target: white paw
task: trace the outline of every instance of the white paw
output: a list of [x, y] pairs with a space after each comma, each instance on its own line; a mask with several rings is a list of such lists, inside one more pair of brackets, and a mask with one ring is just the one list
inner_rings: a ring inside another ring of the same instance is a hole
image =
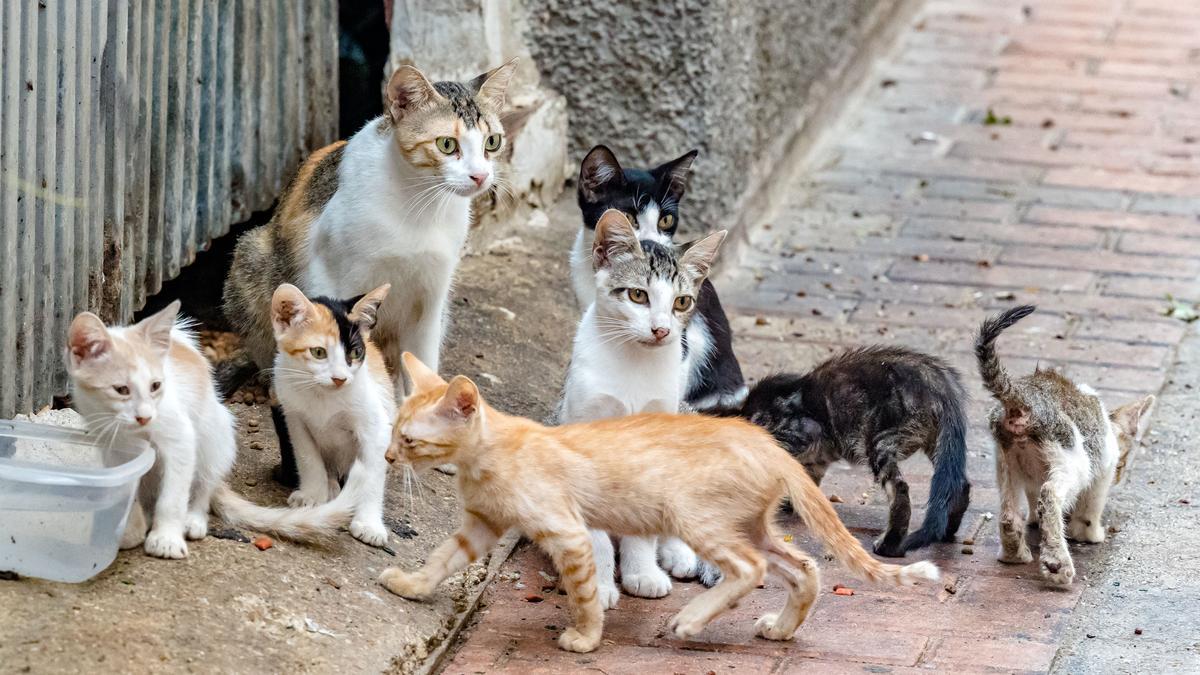
[[681, 541], [674, 539], [668, 539], [659, 545], [658, 553], [661, 566], [677, 579], [690, 579], [696, 576], [699, 559], [692, 549]]
[[787, 633], [777, 625], [779, 616], [777, 613], [771, 613], [761, 616], [756, 623], [756, 631], [759, 636], [769, 640], [788, 640], [793, 637], [793, 633]]
[[654, 568], [648, 571], [622, 577], [622, 586], [626, 592], [633, 596], [645, 598], [658, 598], [666, 596], [671, 591], [671, 581], [669, 576], [660, 569]]
[[678, 639], [686, 640], [696, 635], [704, 628], [704, 624], [689, 616], [685, 616], [686, 608], [685, 610], [673, 618], [668, 626], [668, 630], [672, 632]]
[[698, 580], [707, 588], [711, 588], [723, 579], [723, 575], [719, 568], [712, 564], [703, 560], [699, 560]]
[[597, 596], [602, 608], [606, 610], [615, 608], [617, 606], [620, 596], [619, 590], [612, 579], [610, 579], [598, 583], [597, 588]]
[[364, 522], [355, 520], [351, 522], [349, 529], [352, 536], [366, 544], [377, 547], [382, 547], [388, 542], [388, 536], [386, 528], [380, 522]]
[[184, 559], [188, 553], [188, 548], [184, 538], [176, 534], [167, 534], [153, 530], [145, 540], [144, 549], [147, 554], [154, 557], [169, 559]]
[[207, 514], [193, 513], [189, 513], [186, 520], [185, 527], [185, 538], [192, 540], [198, 540], [203, 539], [207, 536], [208, 524]]
[[444, 474], [454, 476], [452, 475], [456, 475], [458, 470], [456, 464], [448, 463], [435, 467], [436, 470]]
[[323, 494], [318, 495], [313, 491], [307, 491], [302, 488], [293, 492], [288, 498], [288, 504], [292, 507], [311, 507], [316, 506], [325, 502], [327, 495]]
[[567, 651], [579, 653], [585, 653], [593, 651], [599, 645], [600, 639], [599, 635], [593, 637], [589, 637], [584, 635], [574, 628], [568, 628], [559, 636], [558, 643], [561, 648]]
[[1100, 543], [1104, 541], [1106, 537], [1106, 533], [1100, 523], [1085, 521], [1081, 519], [1073, 519], [1068, 523], [1067, 530], [1067, 537], [1075, 541], [1091, 543]]
[[1042, 577], [1049, 583], [1061, 586], [1067, 586], [1071, 584], [1075, 575], [1075, 570], [1069, 552], [1065, 548], [1058, 550], [1043, 550], [1040, 562], [1040, 569]]

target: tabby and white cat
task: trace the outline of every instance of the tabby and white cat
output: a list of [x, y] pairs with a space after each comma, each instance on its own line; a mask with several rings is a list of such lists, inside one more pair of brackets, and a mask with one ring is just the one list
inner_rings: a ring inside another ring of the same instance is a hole
[[811, 611], [821, 586], [817, 561], [786, 542], [774, 523], [781, 497], [787, 495], [810, 530], [849, 571], [860, 578], [897, 585], [938, 578], [938, 568], [926, 561], [904, 566], [884, 564], [871, 557], [838, 518], [832, 506], [805, 471], [766, 431], [745, 421], [704, 416], [655, 413], [551, 427], [503, 413], [488, 405], [473, 382], [460, 375], [448, 383], [407, 353], [404, 362], [415, 392], [402, 401], [387, 458], [420, 470], [450, 461], [457, 465], [462, 524], [455, 533], [428, 555], [420, 570], [385, 569], [378, 580], [391, 592], [409, 599], [426, 599], [441, 581], [487, 553], [507, 530], [518, 529], [551, 556], [565, 590], [572, 623], [559, 637], [558, 644], [567, 651], [590, 652], [601, 643], [604, 617], [588, 527], [602, 528], [623, 536], [678, 536], [721, 568], [725, 580], [691, 599], [668, 625], [676, 638], [688, 639], [762, 583], [767, 572], [779, 578], [788, 595], [782, 608], [757, 619], [757, 634], [771, 640], [789, 640]]
[[[397, 359], [403, 350], [411, 350], [431, 365], [438, 363], [450, 287], [469, 228], [471, 200], [498, 184], [497, 164], [507, 148], [500, 118], [507, 86], [515, 68], [514, 60], [469, 82], [431, 82], [413, 66], [402, 66], [393, 73], [386, 87], [387, 111], [349, 139], [315, 151], [304, 163], [282, 197], [271, 222], [240, 237], [224, 292], [224, 309], [256, 367], [241, 372], [270, 368], [276, 350], [271, 318], [271, 295], [280, 284], [293, 283], [309, 295], [348, 299], [389, 282], [394, 289], [372, 335], [393, 371], [397, 394], [404, 390]], [[285, 453], [282, 480], [294, 484], [295, 473]], [[223, 382], [225, 392], [235, 388], [235, 382]]]
[[[578, 327], [558, 415], [559, 423], [581, 422], [645, 412], [679, 412], [687, 379], [683, 358], [682, 336], [695, 309], [695, 297], [709, 270], [726, 233], [722, 230], [678, 250], [672, 245], [640, 239], [623, 212], [609, 209], [598, 221], [593, 247], [595, 301], [586, 309]], [[658, 543], [654, 538], [623, 537], [620, 543], [621, 585], [632, 595], [652, 598], [665, 596], [671, 589], [670, 577], [658, 566], [658, 557], [677, 578], [695, 577], [699, 561], [691, 549], [674, 537]], [[619, 596], [612, 573], [614, 553], [609, 535], [598, 530], [593, 533], [599, 577], [601, 603], [607, 608], [615, 605]]]
[[[698, 153], [693, 150], [676, 159], [649, 170], [622, 168], [612, 151], [601, 144], [588, 152], [581, 165], [576, 196], [584, 219], [571, 253], [572, 281], [580, 307], [586, 309], [594, 300], [596, 291], [592, 261], [592, 238], [599, 219], [609, 208], [621, 211], [635, 224], [638, 239], [670, 245], [680, 223], [679, 207], [686, 190], [692, 163]], [[734, 405], [743, 399], [747, 391], [741, 370], [733, 350], [731, 329], [712, 282], [705, 278], [695, 297], [696, 308], [683, 336], [686, 382], [682, 397], [694, 411]]]
[[208, 363], [183, 322], [176, 322], [180, 304], [178, 299], [159, 312], [131, 326], [108, 327], [90, 311], [77, 315], [69, 327], [66, 365], [72, 384], [72, 403], [93, 432], [119, 446], [136, 440], [148, 442], [157, 454], [152, 470], [142, 479], [120, 546], [125, 549], [143, 545], [147, 555], [164, 558], [185, 558], [188, 552], [186, 540], [206, 537], [211, 500], [232, 467], [236, 456], [235, 420], [216, 395]]
[[1023, 564], [1033, 559], [1025, 538], [1026, 519], [1021, 517], [1020, 502], [1023, 496], [1029, 506], [1028, 523], [1041, 523], [1040, 572], [1048, 582], [1069, 586], [1076, 573], [1063, 533], [1064, 514], [1070, 515], [1065, 537], [1078, 541], [1096, 543], [1106, 539], [1102, 516], [1109, 488], [1146, 429], [1155, 399], [1153, 395], [1109, 412], [1092, 387], [1076, 384], [1055, 371], [1043, 370], [1012, 380], [997, 357], [993, 344], [1001, 332], [1034, 311], [1034, 306], [1019, 306], [983, 322], [975, 346], [983, 383], [1000, 404], [990, 413], [990, 428], [997, 443], [996, 466], [1001, 498], [1001, 562]]

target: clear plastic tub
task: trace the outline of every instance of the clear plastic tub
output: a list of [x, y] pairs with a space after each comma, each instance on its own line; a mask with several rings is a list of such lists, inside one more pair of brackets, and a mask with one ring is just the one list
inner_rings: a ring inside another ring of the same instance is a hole
[[134, 448], [112, 447], [84, 431], [5, 419], [0, 422], [0, 570], [57, 581], [80, 582], [97, 575], [114, 560], [139, 480], [154, 464], [154, 452], [146, 443]]

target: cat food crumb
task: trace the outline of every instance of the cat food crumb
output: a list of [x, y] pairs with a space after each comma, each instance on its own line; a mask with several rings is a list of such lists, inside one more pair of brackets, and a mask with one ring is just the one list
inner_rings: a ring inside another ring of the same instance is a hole
[[963, 540], [964, 547], [965, 546], [973, 546], [975, 542], [973, 538], [967, 538]]
[[1144, 631], [1140, 628], [1135, 628], [1134, 633], [1136, 635], [1142, 635]]
[[834, 595], [845, 596], [853, 596], [855, 593], [853, 589], [838, 584], [834, 586], [833, 591]]
[[768, 320], [765, 316], [757, 315], [754, 323], [758, 326], [764, 326], [769, 324]]
[[828, 498], [831, 503], [844, 503], [844, 500], [840, 496], [835, 494], [831, 494]]
[[930, 260], [930, 256], [927, 254], [918, 254], [913, 256], [913, 260], [919, 262], [927, 262]]
[[973, 554], [973, 548], [970, 546], [965, 546], [961, 549], [961, 553], [969, 555]]
[[794, 539], [793, 535], [789, 534], [785, 534], [782, 539], [786, 542], [791, 543]]
[[253, 539], [253, 544], [259, 551], [264, 551], [273, 547], [273, 541], [269, 537], [263, 536]]
[[538, 603], [543, 602], [544, 599], [539, 595], [535, 594], [529, 594], [524, 597], [526, 602], [533, 603]]

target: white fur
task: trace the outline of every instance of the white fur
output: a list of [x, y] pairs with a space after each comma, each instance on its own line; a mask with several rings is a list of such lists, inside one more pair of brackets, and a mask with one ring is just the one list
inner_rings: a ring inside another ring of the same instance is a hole
[[[176, 363], [168, 355], [163, 358], [160, 397], [151, 393], [151, 365], [141, 357], [126, 379], [131, 394], [123, 400], [110, 395], [106, 389], [86, 388], [73, 380], [73, 405], [88, 421], [91, 428], [114, 447], [145, 441], [156, 451], [156, 462], [150, 473], [143, 478], [121, 545], [128, 549], [144, 543], [146, 554], [163, 558], [186, 558], [188, 549], [185, 539], [200, 539], [206, 536], [211, 499], [230, 471], [236, 456], [235, 417], [222, 405], [207, 369], [200, 373]], [[200, 355], [193, 336], [177, 325], [170, 332], [171, 342]], [[119, 340], [137, 327], [110, 327], [108, 333]], [[68, 370], [73, 374], [79, 364], [68, 354]], [[134, 417], [150, 418], [145, 426], [139, 426]], [[147, 506], [153, 509], [148, 524], [144, 510]]]
[[[362, 294], [384, 283], [392, 284], [392, 292], [381, 308], [375, 332], [390, 364], [398, 364], [401, 351], [408, 350], [437, 371], [450, 286], [469, 230], [471, 198], [489, 189], [494, 181], [494, 164], [483, 155], [483, 139], [478, 129], [469, 131], [460, 139], [462, 158], [446, 156], [440, 176], [411, 166], [400, 154], [391, 133], [379, 133], [380, 118], [370, 123], [348, 141], [339, 170], [339, 188], [310, 229], [309, 251], [311, 263], [305, 271], [301, 287], [305, 294], [347, 298]], [[469, 175], [486, 172], [488, 179], [477, 188]], [[395, 368], [396, 395], [403, 394], [402, 375]]]

